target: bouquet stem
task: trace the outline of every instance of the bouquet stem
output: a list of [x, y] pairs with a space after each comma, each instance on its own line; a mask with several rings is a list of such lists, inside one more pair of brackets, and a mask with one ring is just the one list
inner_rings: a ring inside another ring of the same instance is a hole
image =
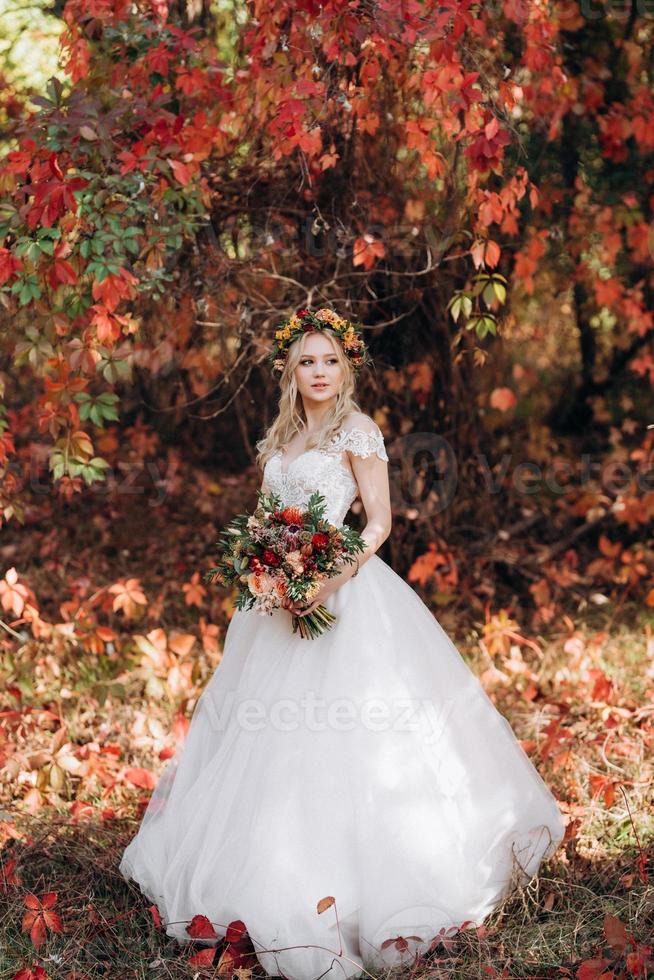
[[321, 635], [332, 627], [338, 618], [328, 611], [325, 606], [321, 604], [311, 613], [304, 616], [293, 616], [293, 634], [299, 631], [302, 638], [314, 638]]

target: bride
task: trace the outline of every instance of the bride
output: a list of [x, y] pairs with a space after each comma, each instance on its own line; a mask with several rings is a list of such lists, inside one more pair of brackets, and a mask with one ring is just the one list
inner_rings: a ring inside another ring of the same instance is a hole
[[[328, 520], [339, 526], [358, 495], [366, 512], [365, 551], [323, 586], [304, 610], [289, 603], [268, 615], [237, 609], [226, 633], [222, 660], [198, 700], [184, 744], [168, 762], [151, 797], [139, 829], [123, 853], [119, 867], [159, 908], [168, 936], [190, 943], [186, 927], [195, 915], [207, 916], [220, 938], [234, 919], [244, 922], [262, 968], [270, 975], [297, 980], [348, 978], [414, 961], [437, 938], [480, 923], [515, 887], [526, 883], [563, 840], [564, 825], [557, 803], [513, 733], [432, 613], [408, 584], [375, 553], [392, 530], [387, 457], [381, 430], [354, 400], [356, 373], [370, 359], [358, 327], [328, 309], [298, 311], [276, 331], [270, 362], [281, 384], [278, 416], [258, 446], [264, 491], [277, 493], [284, 506], [303, 505], [316, 489], [325, 497]], [[305, 615], [322, 602], [338, 618], [334, 628], [312, 640], [291, 631], [292, 614]]]

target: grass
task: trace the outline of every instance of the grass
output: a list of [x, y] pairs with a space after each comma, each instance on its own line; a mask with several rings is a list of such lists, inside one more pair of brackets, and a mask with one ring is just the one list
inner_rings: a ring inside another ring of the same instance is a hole
[[[521, 739], [570, 820], [566, 842], [533, 880], [498, 906], [479, 930], [469, 929], [437, 947], [417, 966], [375, 975], [378, 980], [394, 978], [466, 980], [473, 978], [625, 978], [654, 976], [654, 964], [642, 947], [651, 941], [654, 907], [651, 862], [654, 822], [651, 799], [654, 665], [651, 612], [627, 607], [619, 622], [593, 608], [591, 621], [566, 624], [538, 638], [540, 651], [525, 644], [520, 654], [538, 690], [537, 697], [525, 697], [522, 677], [508, 669], [517, 651], [489, 653], [476, 635], [458, 645], [472, 669], [480, 675], [491, 663], [501, 674], [486, 687]], [[232, 976], [232, 971], [218, 972], [219, 952], [210, 968], [188, 965], [197, 944], [180, 945], [155, 924], [147, 899], [117, 871], [120, 854], [135, 831], [147, 795], [120, 778], [125, 765], [160, 769], [159, 754], [180, 704], [148, 700], [140, 661], [132, 655], [78, 659], [62, 648], [55, 657], [43, 643], [35, 643], [4, 660], [4, 683], [23, 692], [20, 710], [1, 719], [15, 749], [6, 751], [0, 817], [1, 868], [9, 879], [0, 888], [0, 980], [10, 980], [23, 968], [41, 966], [49, 980], [124, 980]], [[52, 786], [52, 767], [58, 750], [74, 755], [95, 741], [119, 747], [95, 781], [67, 771], [57, 793]], [[48, 933], [38, 950], [21, 926], [28, 891], [40, 896], [53, 891], [64, 931]], [[37, 711], [51, 710], [66, 724], [70, 750], [53, 745], [52, 725], [38, 723]], [[193, 683], [200, 691], [215, 665], [211, 658], [199, 659]], [[552, 743], [545, 726], [555, 718], [564, 737]], [[241, 971], [241, 978], [266, 976], [255, 963]], [[616, 941], [611, 922], [621, 921], [628, 938]], [[598, 973], [581, 964], [604, 958]], [[601, 673], [612, 681], [611, 689], [602, 686]], [[89, 803], [88, 815], [74, 806]], [[42, 805], [32, 805], [36, 789]]]
[[[51, 934], [37, 955], [27, 934], [21, 932], [22, 901], [4, 899], [0, 928], [5, 939], [0, 956], [0, 977], [9, 979], [20, 965], [39, 962], [53, 980], [75, 977], [148, 978], [174, 978], [217, 975], [213, 969], [197, 973], [186, 962], [196, 946], [181, 946], [156, 928], [146, 901], [135, 886], [124, 881], [116, 869], [121, 850], [131, 835], [133, 827], [120, 821], [107, 826], [92, 820], [73, 824], [65, 816], [43, 813], [25, 822], [30, 836], [8, 851], [17, 855], [22, 887], [39, 895], [54, 889], [58, 894], [57, 908], [66, 926], [64, 935]], [[467, 929], [445, 948], [439, 946], [419, 970], [391, 971], [378, 977], [445, 978], [455, 980], [492, 976], [484, 967], [513, 978], [559, 977], [604, 947], [604, 916], [608, 913], [621, 919], [635, 938], [643, 941], [651, 932], [654, 897], [653, 886], [632, 879], [638, 853], [626, 847], [617, 857], [595, 861], [576, 858], [571, 862], [551, 861], [531, 883], [496, 909], [479, 932]], [[267, 976], [259, 969], [252, 977]]]

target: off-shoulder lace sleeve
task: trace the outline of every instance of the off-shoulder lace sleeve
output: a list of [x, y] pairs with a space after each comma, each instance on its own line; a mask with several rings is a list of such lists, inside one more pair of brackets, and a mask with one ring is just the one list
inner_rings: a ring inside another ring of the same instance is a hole
[[366, 419], [365, 426], [354, 424], [340, 431], [335, 438], [335, 446], [339, 451], [346, 450], [358, 456], [367, 457], [375, 453], [383, 460], [388, 462], [388, 456], [386, 452], [383, 435], [376, 423], [371, 419]]

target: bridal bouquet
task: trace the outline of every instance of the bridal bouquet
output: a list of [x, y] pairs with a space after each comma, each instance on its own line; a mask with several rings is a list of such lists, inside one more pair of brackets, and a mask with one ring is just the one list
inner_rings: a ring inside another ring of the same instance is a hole
[[[216, 566], [204, 574], [205, 581], [218, 581], [226, 585], [238, 585], [239, 591], [235, 604], [238, 609], [253, 609], [262, 614], [272, 614], [273, 609], [281, 607], [283, 598], [309, 606], [325, 580], [338, 574], [342, 562], [353, 563], [356, 551], [364, 551], [365, 541], [357, 531], [347, 526], [335, 527], [324, 518], [324, 497], [317, 492], [311, 495], [305, 508], [293, 507], [281, 508], [280, 498], [274, 494], [266, 495], [258, 490], [258, 503], [254, 513], [238, 515], [222, 532], [218, 542], [219, 556]], [[302, 638], [314, 638], [332, 627], [336, 619], [322, 603], [311, 613], [304, 616], [293, 615], [293, 633], [299, 631]]]

